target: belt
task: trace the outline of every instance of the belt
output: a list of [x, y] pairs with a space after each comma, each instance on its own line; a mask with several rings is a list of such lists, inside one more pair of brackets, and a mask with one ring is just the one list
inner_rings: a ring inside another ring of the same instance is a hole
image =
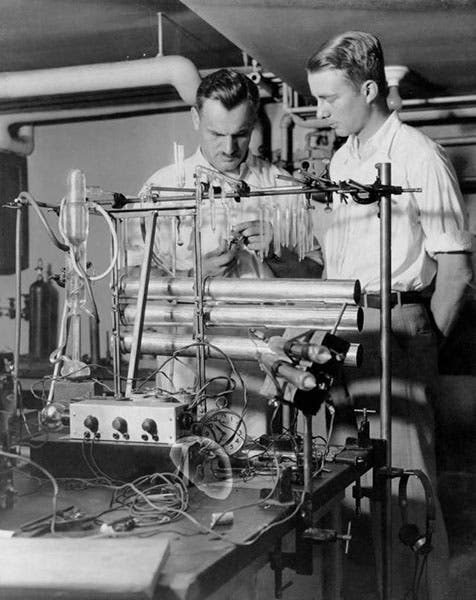
[[[424, 295], [420, 292], [412, 291], [402, 292], [396, 291], [392, 291], [390, 295], [390, 305], [392, 309], [395, 305], [416, 304], [428, 304], [430, 300], [428, 296]], [[362, 303], [364, 307], [373, 308], [381, 308], [381, 299], [379, 294], [374, 294], [370, 293], [366, 294], [364, 293], [362, 297]]]

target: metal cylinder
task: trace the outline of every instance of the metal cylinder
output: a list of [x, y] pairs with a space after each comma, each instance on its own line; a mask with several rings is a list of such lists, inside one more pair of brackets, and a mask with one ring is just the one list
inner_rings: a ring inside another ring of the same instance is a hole
[[[331, 329], [341, 314], [341, 306], [312, 307], [268, 305], [222, 305], [212, 306], [205, 303], [204, 310], [205, 323], [209, 326], [235, 326], [302, 327], [324, 329]], [[144, 323], [148, 325], [177, 324], [193, 324], [195, 306], [191, 304], [149, 304], [145, 307]], [[339, 324], [339, 331], [361, 331], [363, 323], [363, 312], [360, 306], [347, 306]], [[135, 305], [127, 305], [123, 308], [122, 317], [125, 325], [133, 324], [137, 310]]]
[[272, 371], [277, 377], [281, 377], [292, 384], [297, 388], [304, 391], [309, 391], [315, 388], [317, 384], [316, 380], [313, 374], [305, 370], [298, 369], [290, 362], [281, 360], [279, 356], [273, 353], [271, 354], [264, 354], [261, 358], [263, 362], [271, 372]]
[[[359, 304], [361, 291], [359, 280], [337, 280], [291, 279], [280, 278], [272, 279], [260, 279], [258, 286], [255, 279], [223, 278], [206, 278], [203, 285], [204, 297], [218, 301], [227, 301], [246, 300], [250, 302], [270, 301], [293, 302], [315, 302], [319, 301], [332, 303], [345, 302]], [[155, 298], [171, 297], [178, 298], [185, 297], [190, 298], [195, 297], [194, 278], [155, 278], [151, 277], [148, 289], [148, 298]], [[139, 279], [126, 277], [121, 282], [121, 290], [128, 298], [137, 296], [139, 285]]]
[[50, 281], [45, 281], [43, 274], [42, 260], [40, 259], [37, 269], [38, 273], [36, 282], [32, 283], [29, 289], [29, 302], [30, 316], [29, 339], [29, 357], [37, 359], [47, 358], [56, 346], [57, 340], [58, 293], [56, 289]]
[[[247, 360], [254, 361], [260, 356], [271, 355], [275, 354], [265, 341], [238, 336], [207, 335], [207, 345], [205, 345], [205, 353], [207, 358], [223, 358], [223, 353], [233, 360]], [[145, 354], [158, 355], [171, 355], [177, 352], [182, 356], [195, 356], [194, 340], [191, 335], [167, 333], [144, 332], [142, 338], [141, 352]], [[362, 349], [360, 344], [351, 344], [344, 361], [344, 366], [355, 367], [360, 367], [362, 359]], [[124, 353], [128, 353], [132, 345], [132, 333], [124, 333], [121, 337], [121, 349]]]

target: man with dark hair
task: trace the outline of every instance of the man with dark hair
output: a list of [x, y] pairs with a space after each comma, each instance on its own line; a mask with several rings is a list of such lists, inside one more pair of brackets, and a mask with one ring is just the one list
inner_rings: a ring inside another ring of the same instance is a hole
[[[245, 75], [230, 69], [221, 69], [205, 77], [197, 90], [196, 105], [191, 109], [192, 123], [199, 136], [199, 147], [195, 153], [184, 161], [184, 180], [181, 184], [192, 188], [195, 183], [194, 177], [196, 166], [203, 166], [217, 172], [217, 186], [220, 174], [244, 181], [253, 191], [285, 184], [276, 177], [286, 173], [274, 165], [250, 152], [249, 147], [260, 104], [259, 91], [256, 85]], [[262, 276], [272, 276], [276, 264], [281, 276], [319, 276], [322, 269], [320, 252], [317, 244], [299, 263], [288, 251], [285, 256], [293, 262], [288, 266], [267, 258], [273, 238], [271, 223], [275, 222], [274, 212], [287, 206], [293, 208], [295, 214], [303, 204], [305, 198], [287, 195], [269, 199], [257, 197], [243, 198], [239, 204], [233, 201], [224, 206], [219, 196], [214, 201], [204, 200], [201, 212], [201, 231], [204, 275], [223, 276], [244, 274], [244, 253], [239, 254], [240, 244], [230, 244], [230, 232], [245, 242], [247, 251], [260, 252], [261, 261], [248, 252], [247, 275]], [[179, 272], [189, 272], [193, 265], [192, 231], [185, 218], [178, 232], [172, 230], [175, 225], [172, 221], [159, 223], [157, 254], [169, 269], [173, 262]], [[150, 186], [176, 186], [176, 165], [170, 165], [158, 170], [145, 182], [142, 192]], [[135, 230], [129, 236], [130, 257], [142, 254], [143, 237]], [[291, 225], [281, 218], [281, 226], [283, 230]], [[241, 257], [241, 268], [236, 264]]]
[[[406, 193], [392, 198], [392, 262], [391, 266], [392, 306], [392, 465], [409, 469], [420, 469], [428, 474], [436, 490], [432, 399], [428, 392], [435, 383], [437, 375], [437, 340], [447, 336], [456, 320], [471, 273], [470, 259], [471, 238], [455, 173], [443, 149], [419, 131], [401, 122], [396, 112], [391, 113], [386, 103], [387, 89], [382, 48], [378, 39], [369, 33], [351, 31], [336, 37], [322, 46], [309, 60], [307, 66], [309, 87], [317, 102], [317, 116], [347, 140], [332, 157], [329, 176], [335, 181], [352, 179], [363, 184], [371, 183], [376, 179], [376, 163], [391, 162], [392, 184], [403, 187], [422, 188], [422, 193]], [[343, 442], [347, 433], [355, 436], [354, 407], [378, 408], [381, 359], [379, 352], [380, 318], [380, 270], [379, 261], [380, 225], [377, 204], [362, 204], [349, 197], [345, 203], [335, 198], [330, 224], [323, 241], [327, 278], [332, 279], [360, 279], [364, 293], [364, 331], [359, 337], [365, 350], [366, 359], [356, 381], [348, 381], [348, 393], [334, 395], [341, 426], [334, 441]], [[432, 551], [427, 558], [429, 595], [433, 600], [445, 598], [448, 555], [446, 532], [439, 505], [437, 505], [437, 518]], [[398, 542], [398, 531], [402, 523], [394, 487], [393, 592], [392, 599], [402, 599], [411, 588], [415, 557], [411, 549]], [[416, 481], [409, 492], [411, 519], [424, 531], [427, 510], [423, 491]], [[378, 423], [374, 418], [371, 432], [374, 438], [379, 436]]]
[[215, 100], [219, 100], [228, 111], [244, 102], [249, 103], [256, 113], [258, 112], [260, 105], [259, 89], [256, 85], [249, 77], [231, 69], [221, 69], [202, 79], [196, 94], [196, 108], [201, 112], [205, 100], [210, 99]]

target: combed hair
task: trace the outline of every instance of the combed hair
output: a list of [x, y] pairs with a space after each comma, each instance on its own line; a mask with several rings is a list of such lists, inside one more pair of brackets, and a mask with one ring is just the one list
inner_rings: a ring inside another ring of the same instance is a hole
[[245, 102], [249, 102], [257, 113], [260, 101], [258, 86], [245, 75], [230, 69], [221, 69], [210, 74], [203, 78], [198, 88], [196, 98], [196, 105], [199, 112], [202, 108], [203, 104], [206, 99], [210, 99], [219, 100], [228, 111]]
[[334, 69], [343, 71], [349, 80], [357, 89], [365, 81], [372, 80], [377, 83], [380, 93], [384, 98], [388, 92], [388, 87], [385, 75], [383, 50], [379, 38], [369, 33], [357, 31], [348, 31], [333, 38], [321, 46], [309, 59], [307, 65], [307, 72], [311, 74], [324, 69]]

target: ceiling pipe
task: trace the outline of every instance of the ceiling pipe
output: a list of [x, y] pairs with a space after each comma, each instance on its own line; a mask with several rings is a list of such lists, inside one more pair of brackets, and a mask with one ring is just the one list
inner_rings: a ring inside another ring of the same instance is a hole
[[28, 156], [34, 151], [34, 130], [32, 124], [21, 124], [16, 121], [12, 121], [12, 115], [8, 115], [8, 118], [0, 117], [0, 152], [11, 152], [19, 155]]
[[160, 111], [183, 109], [185, 105], [180, 101], [170, 101], [168, 102], [155, 102], [126, 105], [118, 107], [114, 106], [79, 108], [73, 108], [49, 110], [31, 112], [11, 113], [0, 115], [0, 151], [7, 151], [26, 156], [30, 155], [34, 150], [34, 126], [52, 124], [62, 122], [68, 122], [94, 120], [105, 118], [118, 118], [135, 115], [154, 114]]
[[[447, 106], [429, 105], [426, 107], [421, 106], [416, 109], [405, 110], [405, 102], [403, 102], [403, 109], [399, 111], [399, 116], [402, 121], [419, 123], [439, 121], [442, 122], [476, 118], [476, 106]], [[316, 106], [310, 106], [293, 109], [289, 109], [285, 112], [291, 116], [295, 124], [304, 128], [317, 129], [330, 128], [325, 119], [313, 118], [305, 118], [305, 115], [315, 115], [316, 111]]]
[[167, 84], [174, 86], [183, 100], [190, 105], [195, 102], [195, 93], [200, 81], [198, 70], [189, 59], [179, 56], [154, 57], [128, 61], [25, 71], [0, 73], [0, 99], [8, 100], [29, 97], [129, 89]]
[[413, 106], [417, 106], [422, 107], [432, 105], [432, 106], [437, 105], [460, 104], [469, 103], [476, 103], [476, 94], [469, 94], [471, 95], [452, 96], [417, 99], [403, 99], [403, 106], [408, 107]]
[[465, 136], [463, 135], [461, 136], [453, 136], [438, 138], [434, 138], [434, 141], [438, 143], [443, 146], [450, 147], [458, 146], [475, 145], [476, 143], [476, 135], [469, 135]]
[[[172, 85], [186, 104], [194, 105], [196, 91], [200, 82], [200, 74], [191, 60], [180, 56], [156, 56], [158, 57], [113, 63], [107, 63], [17, 72], [0, 73], [0, 100], [17, 100], [22, 98], [93, 92], [101, 92], [168, 85]], [[21, 114], [6, 114], [0, 118], [0, 150], [26, 155], [32, 153], [34, 145], [33, 129], [18, 128], [22, 124], [31, 124], [33, 120], [27, 121], [27, 113]], [[56, 111], [36, 113], [36, 122], [46, 122], [61, 118]], [[105, 107], [96, 109], [96, 117], [120, 112], [116, 108]], [[82, 110], [62, 111], [62, 118], [67, 114], [75, 117], [82, 114]]]

